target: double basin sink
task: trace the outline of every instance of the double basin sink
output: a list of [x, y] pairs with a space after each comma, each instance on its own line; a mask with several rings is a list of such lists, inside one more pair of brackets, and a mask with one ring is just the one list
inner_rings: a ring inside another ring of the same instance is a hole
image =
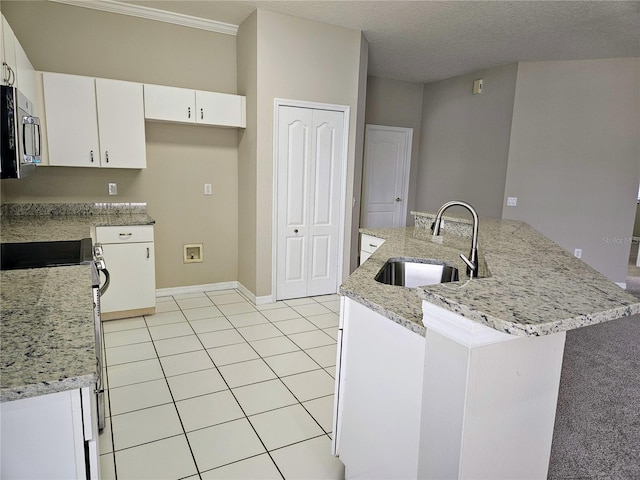
[[448, 282], [459, 281], [458, 269], [454, 267], [437, 260], [425, 259], [416, 260], [406, 259], [398, 259], [390, 258], [384, 265], [374, 278], [377, 282], [389, 285], [400, 286], [411, 288]]

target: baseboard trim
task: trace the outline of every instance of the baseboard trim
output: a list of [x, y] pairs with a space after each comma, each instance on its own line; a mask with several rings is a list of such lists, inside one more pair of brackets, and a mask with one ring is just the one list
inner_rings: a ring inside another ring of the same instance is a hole
[[217, 283], [175, 287], [156, 289], [156, 297], [198, 293], [203, 293], [209, 291], [216, 291], [232, 289], [236, 289], [244, 296], [255, 305], [260, 305], [274, 303], [273, 297], [271, 295], [263, 296], [257, 296], [241, 283], [237, 281], [233, 281], [229, 282], [221, 282]]
[[195, 293], [202, 293], [208, 291], [214, 291], [238, 288], [238, 281], [233, 281], [231, 282], [222, 282], [210, 284], [205, 284], [186, 286], [175, 287], [156, 289], [156, 297], [168, 296], [175, 295]]
[[261, 305], [265, 304], [274, 303], [275, 301], [271, 295], [265, 296], [260, 296], [258, 297], [240, 282], [237, 282], [238, 285], [237, 288], [241, 293], [256, 305]]

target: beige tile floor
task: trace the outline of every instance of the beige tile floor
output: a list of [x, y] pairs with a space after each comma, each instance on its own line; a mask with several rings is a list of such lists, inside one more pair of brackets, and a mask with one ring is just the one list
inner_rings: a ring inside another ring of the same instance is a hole
[[158, 298], [156, 315], [104, 322], [107, 392], [107, 420], [99, 440], [102, 479], [137, 479], [344, 479], [344, 466], [330, 452], [339, 301], [336, 295], [299, 299], [255, 307], [234, 289]]

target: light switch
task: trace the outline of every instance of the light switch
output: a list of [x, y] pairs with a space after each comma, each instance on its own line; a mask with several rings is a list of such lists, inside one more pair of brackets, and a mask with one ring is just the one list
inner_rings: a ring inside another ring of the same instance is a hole
[[513, 207], [517, 206], [517, 197], [508, 197], [507, 200], [507, 206], [511, 206]]
[[204, 184], [204, 195], [212, 195], [212, 185], [210, 184]]
[[117, 184], [115, 183], [109, 183], [108, 186], [108, 194], [111, 195], [117, 195]]

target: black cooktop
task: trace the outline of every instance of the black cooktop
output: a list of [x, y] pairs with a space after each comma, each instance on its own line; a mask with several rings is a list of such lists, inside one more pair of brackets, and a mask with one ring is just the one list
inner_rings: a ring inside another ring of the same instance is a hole
[[0, 244], [0, 270], [9, 270], [87, 264], [92, 260], [92, 242], [90, 237], [81, 240], [36, 242], [6, 243]]

